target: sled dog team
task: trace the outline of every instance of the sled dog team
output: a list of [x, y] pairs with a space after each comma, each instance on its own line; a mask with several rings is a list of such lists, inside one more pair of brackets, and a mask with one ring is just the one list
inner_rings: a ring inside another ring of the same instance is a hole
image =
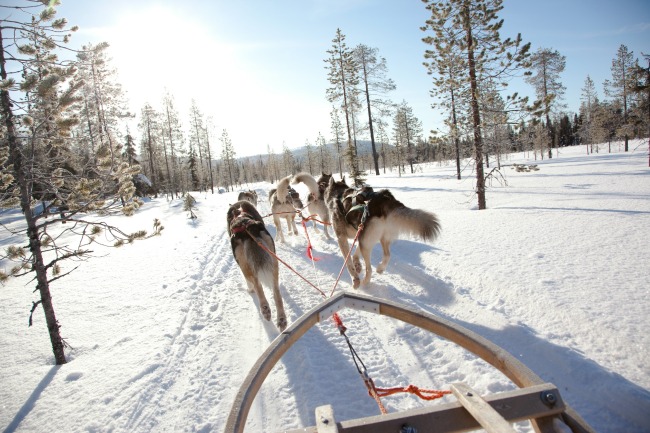
[[[275, 241], [285, 242], [281, 221], [285, 219], [288, 233], [298, 234], [295, 218], [297, 212], [304, 208], [298, 193], [289, 185], [303, 183], [309, 190], [306, 207], [310, 215], [317, 215], [322, 222], [325, 236], [331, 239], [328, 229], [330, 223], [344, 260], [348, 256], [351, 248], [349, 241], [356, 237], [361, 223], [363, 227], [358, 236], [358, 246], [350, 260], [345, 263], [352, 278], [354, 288], [369, 284], [372, 273], [370, 259], [372, 248], [378, 243], [382, 244], [383, 258], [375, 270], [381, 274], [386, 268], [390, 259], [390, 246], [393, 241], [403, 236], [414, 236], [424, 241], [434, 241], [440, 231], [440, 224], [436, 215], [427, 211], [408, 207], [398, 201], [387, 188], [376, 192], [369, 186], [358, 189], [348, 186], [344, 178], [337, 182], [332, 175], [324, 174], [317, 180], [310, 174], [304, 172], [281, 179], [269, 193], [269, 202], [276, 230]], [[250, 291], [257, 295], [261, 314], [267, 320], [271, 319], [271, 309], [263, 291], [263, 286], [271, 288], [276, 308], [276, 325], [282, 331], [287, 327], [287, 320], [279, 288], [278, 260], [275, 255], [275, 243], [256, 207], [258, 198], [255, 191], [244, 191], [239, 194], [238, 201], [230, 206], [227, 213], [227, 221], [233, 255], [241, 270]], [[361, 258], [365, 272], [362, 281], [360, 275], [362, 269]], [[314, 230], [318, 229], [314, 221]]]

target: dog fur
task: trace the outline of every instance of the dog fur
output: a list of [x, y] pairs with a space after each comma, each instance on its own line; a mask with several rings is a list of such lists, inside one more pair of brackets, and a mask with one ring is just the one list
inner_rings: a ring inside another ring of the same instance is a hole
[[260, 312], [266, 320], [271, 320], [272, 315], [270, 306], [264, 294], [262, 285], [272, 289], [276, 312], [276, 325], [282, 331], [287, 327], [287, 321], [279, 286], [278, 259], [262, 248], [258, 243], [262, 244], [270, 251], [275, 253], [275, 245], [272, 237], [266, 228], [263, 219], [253, 204], [246, 200], [240, 200], [229, 207], [227, 214], [228, 231], [231, 241], [232, 252], [246, 281], [249, 291], [256, 294], [258, 299]]
[[276, 229], [276, 240], [284, 244], [285, 241], [281, 224], [281, 219], [286, 219], [288, 234], [298, 235], [298, 230], [295, 222], [296, 212], [303, 208], [303, 204], [298, 194], [289, 184], [292, 176], [287, 176], [279, 181], [274, 189], [269, 190], [269, 201], [274, 222]]
[[[377, 273], [382, 273], [386, 268], [390, 259], [390, 246], [393, 241], [405, 235], [413, 235], [425, 241], [433, 241], [439, 234], [441, 228], [437, 215], [424, 210], [409, 208], [395, 198], [389, 190], [385, 189], [375, 192], [369, 187], [365, 187], [358, 191], [348, 186], [344, 179], [336, 181], [330, 175], [324, 196], [330, 213], [334, 233], [344, 258], [348, 256], [350, 249], [348, 239], [355, 239], [359, 225], [362, 221], [364, 210], [367, 209], [367, 216], [358, 239], [358, 246], [352, 259], [347, 262], [347, 268], [353, 280], [353, 287], [358, 288], [360, 284], [367, 285], [370, 281], [372, 275], [370, 260], [371, 252], [375, 244], [380, 243], [383, 251], [383, 257], [377, 268]], [[361, 256], [365, 266], [365, 277], [360, 282]]]
[[250, 202], [255, 206], [257, 206], [258, 198], [256, 191], [252, 190], [247, 190], [249, 191], [241, 191], [238, 196], [238, 201], [242, 200], [246, 200]]
[[[323, 223], [323, 230], [327, 239], [331, 239], [328, 229], [328, 225], [330, 225], [330, 220], [329, 211], [324, 198], [324, 194], [329, 178], [323, 173], [318, 182], [310, 173], [302, 172], [295, 175], [290, 183], [295, 184], [302, 183], [306, 185], [310, 193], [307, 198], [307, 209], [310, 215], [317, 215]], [[314, 230], [318, 231], [318, 227], [315, 220], [313, 223]]]

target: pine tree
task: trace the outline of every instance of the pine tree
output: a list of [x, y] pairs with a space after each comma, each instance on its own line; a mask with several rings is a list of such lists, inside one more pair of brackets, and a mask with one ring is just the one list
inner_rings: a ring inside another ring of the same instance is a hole
[[640, 98], [636, 108], [637, 112], [637, 116], [641, 125], [645, 124], [645, 128], [641, 126], [641, 130], [645, 129], [647, 132], [648, 146], [648, 163], [650, 168], [650, 55], [641, 53], [647, 63], [648, 67], [642, 67], [638, 64], [635, 68], [635, 85], [632, 91]]
[[587, 154], [589, 154], [589, 147], [593, 142], [593, 136], [594, 134], [593, 129], [594, 115], [598, 102], [598, 97], [594, 82], [588, 74], [585, 80], [584, 86], [582, 89], [581, 98], [580, 113], [582, 117], [582, 124], [579, 131], [580, 136], [585, 144], [587, 149]]
[[191, 190], [196, 191], [201, 191], [202, 183], [199, 174], [199, 162], [197, 159], [196, 153], [194, 149], [194, 145], [190, 142], [189, 154], [188, 155], [187, 164], [190, 175]]
[[305, 142], [305, 148], [307, 155], [306, 159], [306, 163], [307, 167], [306, 168], [307, 172], [308, 172], [313, 175], [314, 173], [313, 169], [316, 164], [315, 165], [314, 158], [315, 156], [313, 147], [308, 138]]
[[507, 131], [508, 119], [506, 107], [506, 102], [501, 96], [492, 82], [486, 80], [483, 84], [480, 94], [480, 104], [481, 110], [484, 114], [482, 119], [483, 125], [483, 133], [485, 142], [484, 147], [484, 151], [486, 167], [490, 167], [489, 158], [491, 154], [495, 156], [497, 160], [497, 168], [500, 168], [500, 157], [504, 150], [503, 143], [507, 142]]
[[338, 114], [338, 109], [335, 108], [334, 107], [330, 113], [331, 119], [331, 130], [333, 135], [333, 139], [336, 150], [338, 165], [339, 174], [342, 176], [343, 172], [341, 146], [344, 134], [343, 127]]
[[502, 39], [500, 33], [503, 23], [498, 17], [498, 13], [502, 8], [502, 0], [448, 0], [442, 1], [422, 0], [432, 15], [431, 22], [449, 29], [448, 35], [453, 36], [447, 43], [456, 45], [466, 60], [466, 66], [461, 72], [458, 79], [468, 87], [468, 102], [474, 141], [474, 158], [476, 177], [476, 189], [479, 210], [486, 209], [484, 162], [483, 160], [482, 115], [479, 103], [481, 85], [485, 79], [493, 80], [498, 87], [507, 86], [505, 79], [527, 64], [529, 44], [522, 45], [521, 35], [514, 39]]
[[387, 150], [388, 142], [388, 137], [386, 132], [387, 126], [385, 121], [380, 118], [377, 122], [378, 139], [381, 145], [380, 155], [382, 160], [382, 164], [384, 175], [386, 172], [387, 159], [389, 159], [389, 150]]
[[376, 175], [380, 174], [378, 161], [379, 157], [376, 148], [373, 120], [373, 108], [380, 109], [387, 106], [387, 102], [380, 99], [380, 97], [391, 91], [395, 90], [396, 86], [394, 82], [386, 76], [388, 70], [385, 58], [378, 56], [378, 49], [369, 47], [360, 43], [353, 51], [356, 63], [359, 65], [360, 81], [363, 87], [362, 92], [365, 97], [365, 102], [367, 110], [368, 122], [368, 127], [370, 135], [372, 156]]
[[449, 112], [449, 116], [446, 122], [449, 126], [451, 138], [454, 145], [456, 165], [456, 179], [461, 180], [461, 169], [460, 162], [461, 156], [460, 141], [461, 129], [460, 124], [468, 107], [464, 106], [464, 102], [468, 100], [468, 87], [462, 80], [463, 72], [467, 67], [465, 58], [460, 50], [460, 45], [454, 42], [458, 40], [455, 29], [437, 23], [444, 24], [446, 14], [448, 14], [448, 8], [431, 8], [432, 16], [420, 30], [425, 31], [433, 31], [436, 36], [428, 36], [422, 39], [426, 44], [435, 46], [435, 50], [426, 50], [424, 56], [427, 61], [423, 63], [427, 69], [427, 73], [432, 76], [434, 87], [430, 93], [436, 99], [432, 106]]
[[615, 57], [612, 61], [611, 71], [612, 75], [612, 80], [605, 80], [604, 87], [606, 95], [612, 98], [615, 103], [621, 108], [623, 116], [620, 129], [625, 141], [624, 149], [626, 153], [629, 149], [629, 140], [631, 133], [631, 126], [628, 121], [630, 98], [635, 85], [633, 71], [637, 63], [633, 60], [633, 52], [629, 51], [626, 45], [621, 45], [618, 50]]
[[287, 142], [283, 142], [282, 155], [282, 168], [283, 176], [289, 175], [295, 172], [296, 162], [295, 158], [293, 154], [286, 143]]
[[226, 129], [224, 129], [220, 138], [219, 139], [222, 144], [221, 160], [225, 167], [227, 178], [224, 179], [224, 184], [230, 191], [234, 191], [234, 186], [237, 173], [236, 163], [235, 159], [236, 153], [231, 140]]
[[326, 90], [327, 98], [330, 103], [339, 102], [342, 111], [344, 115], [347, 135], [347, 150], [346, 154], [349, 166], [349, 173], [353, 180], [356, 186], [363, 184], [364, 180], [359, 169], [356, 149], [354, 145], [353, 132], [355, 94], [356, 92], [355, 86], [358, 84], [358, 68], [354, 58], [352, 50], [350, 50], [345, 42], [345, 35], [338, 28], [335, 37], [332, 41], [333, 44], [331, 49], [326, 52], [331, 56], [325, 60], [328, 64], [328, 80], [332, 86]]
[[[99, 242], [99, 235], [119, 246], [147, 236], [145, 231], [127, 234], [108, 224], [84, 219], [83, 215], [89, 213], [109, 213], [119, 211], [129, 216], [141, 204], [134, 197], [133, 175], [139, 172], [112, 155], [107, 146], [99, 147], [91, 173], [87, 173], [70, 154], [71, 129], [78, 120], [67, 115], [70, 107], [80, 99], [75, 95], [81, 83], [70, 80], [70, 85], [64, 89], [64, 81], [71, 79], [74, 72], [74, 63], [59, 60], [57, 52], [70, 37], [66, 19], [55, 19], [57, 1], [49, 2], [39, 13], [33, 12], [42, 2], [25, 1], [17, 6], [13, 6], [11, 18], [0, 22], [0, 109], [4, 139], [0, 143], [0, 207], [21, 207], [26, 228], [13, 234], [27, 240], [20, 246], [9, 247], [1, 257], [18, 263], [8, 274], [0, 271], [0, 281], [11, 275], [18, 276], [33, 273], [40, 299], [34, 302], [30, 316], [30, 325], [35, 310], [40, 305], [43, 309], [56, 364], [66, 364], [65, 345], [54, 310], [51, 292], [52, 284], [75, 269], [65, 270], [66, 259], [82, 260], [90, 256], [89, 245]], [[55, 224], [68, 221], [75, 223], [57, 227], [58, 236], [50, 236]], [[23, 76], [19, 83], [13, 71], [20, 71]], [[156, 221], [154, 235], [163, 228]]]
[[205, 132], [203, 115], [201, 113], [194, 99], [192, 99], [191, 102], [189, 117], [190, 122], [189, 135], [189, 142], [190, 148], [195, 147], [198, 152], [198, 160], [195, 174], [199, 180], [199, 185], [198, 190], [202, 190], [205, 188], [206, 182], [204, 171], [204, 153], [206, 153], [205, 148]]
[[125, 137], [124, 152], [122, 156], [124, 157], [129, 165], [140, 164], [137, 160], [137, 155], [134, 140], [127, 127], [127, 133]]
[[162, 138], [160, 137], [161, 125], [160, 113], [156, 112], [147, 102], [141, 110], [140, 120], [138, 127], [141, 137], [141, 147], [140, 154], [145, 175], [151, 180], [154, 193], [157, 194], [162, 178], [163, 171], [159, 165], [165, 159], [161, 153]]
[[117, 73], [115, 69], [110, 66], [111, 59], [107, 56], [108, 43], [104, 42], [97, 45], [88, 44], [77, 55], [78, 68], [75, 79], [84, 84], [79, 91], [83, 97], [83, 104], [79, 109], [85, 120], [77, 135], [82, 136], [87, 133], [90, 139], [92, 148], [107, 147], [113, 164], [117, 165], [122, 147], [119, 137], [118, 126], [122, 118], [132, 117], [126, 108], [126, 103], [121, 86], [116, 80]]
[[552, 159], [552, 149], [557, 145], [551, 122], [550, 115], [553, 109], [560, 106], [560, 102], [565, 92], [565, 88], [560, 81], [560, 74], [564, 71], [566, 63], [566, 58], [557, 51], [546, 48], [540, 48], [530, 57], [531, 67], [534, 72], [524, 79], [534, 87], [537, 99], [533, 105], [534, 115], [545, 117], [547, 133], [549, 141], [548, 152], [548, 157]]
[[319, 131], [316, 141], [316, 145], [318, 149], [319, 157], [319, 161], [318, 168], [321, 173], [331, 173], [332, 171], [330, 165], [330, 154], [327, 145], [326, 141], [322, 134]]
[[[170, 183], [168, 192], [171, 194], [172, 198], [176, 198], [182, 188], [181, 183], [180, 175], [178, 167], [179, 159], [178, 157], [181, 150], [183, 139], [183, 134], [179, 115], [174, 106], [174, 98], [169, 92], [165, 92], [163, 99], [162, 119], [163, 137], [163, 143], [165, 150], [167, 165], [168, 179]], [[170, 151], [167, 156], [167, 149]]]
[[208, 170], [210, 178], [210, 185], [212, 194], [214, 194], [214, 180], [212, 164], [212, 153], [210, 143], [210, 132], [211, 128], [210, 127], [211, 122], [208, 118], [206, 127], [204, 130], [206, 146], [205, 146], [208, 165]]
[[189, 213], [189, 217], [192, 219], [196, 219], [197, 217], [196, 213], [194, 211], [194, 207], [196, 203], [196, 199], [189, 193], [184, 194], [183, 203], [183, 210]]
[[414, 114], [412, 109], [405, 100], [397, 107], [393, 123], [396, 135], [399, 145], [404, 151], [404, 155], [410, 167], [411, 173], [414, 173], [414, 163], [417, 158], [414, 145], [416, 138], [422, 134], [422, 126], [421, 122]]

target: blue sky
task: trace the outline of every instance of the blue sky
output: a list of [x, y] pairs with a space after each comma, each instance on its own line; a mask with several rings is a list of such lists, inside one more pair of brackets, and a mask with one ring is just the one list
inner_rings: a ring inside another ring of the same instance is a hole
[[[187, 0], [181, 1], [115, 0], [99, 2], [82, 0], [63, 0], [58, 14], [81, 28], [73, 38], [73, 45], [106, 41], [111, 44], [110, 54], [134, 111], [138, 113], [145, 101], [158, 106], [166, 88], [173, 94], [181, 115], [186, 114], [192, 97], [212, 120], [216, 139], [226, 128], [239, 156], [266, 153], [268, 147], [279, 153], [285, 143], [290, 148], [301, 146], [308, 140], [313, 144], [319, 133], [330, 139], [330, 104], [326, 101], [327, 75], [324, 62], [337, 28], [341, 29], [350, 48], [362, 43], [378, 49], [380, 55], [386, 58], [390, 76], [398, 88], [388, 96], [395, 102], [407, 101], [423, 124], [425, 132], [440, 127], [442, 114], [431, 109], [431, 80], [422, 64], [425, 45], [420, 39], [425, 35], [419, 28], [429, 16], [420, 0], [289, 0], [273, 1]], [[501, 16], [504, 20], [503, 36], [515, 36], [517, 32], [536, 49], [540, 47], [556, 49], [566, 57], [566, 69], [561, 79], [567, 89], [564, 101], [570, 111], [577, 111], [582, 87], [589, 73], [603, 99], [602, 82], [611, 76], [610, 67], [619, 45], [624, 44], [639, 57], [641, 52], [650, 53], [650, 2], [638, 0], [607, 1], [603, 0], [505, 0]], [[530, 86], [514, 80], [512, 88], [524, 94], [531, 94]]]

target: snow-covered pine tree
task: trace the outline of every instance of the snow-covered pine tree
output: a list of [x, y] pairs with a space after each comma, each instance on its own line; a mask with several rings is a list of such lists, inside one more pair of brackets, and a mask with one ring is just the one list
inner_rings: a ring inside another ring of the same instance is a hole
[[[45, 2], [24, 0], [13, 7], [10, 18], [0, 21], [0, 110], [4, 140], [0, 141], [0, 207], [20, 207], [26, 227], [13, 234], [23, 239], [20, 246], [10, 246], [0, 258], [17, 263], [8, 273], [0, 272], [0, 279], [33, 273], [39, 299], [33, 303], [30, 319], [38, 306], [43, 309], [56, 365], [66, 363], [65, 345], [55, 313], [51, 293], [52, 284], [75, 269], [65, 270], [66, 260], [83, 260], [91, 254], [90, 245], [97, 243], [100, 233], [116, 246], [147, 237], [145, 230], [129, 234], [98, 220], [83, 217], [87, 214], [121, 212], [130, 216], [141, 203], [132, 196], [135, 190], [132, 179], [136, 171], [109, 151], [108, 146], [99, 146], [92, 165], [72, 157], [70, 149], [71, 129], [78, 119], [69, 115], [70, 107], [79, 100], [76, 94], [82, 83], [72, 79], [75, 69], [74, 61], [61, 61], [57, 55], [76, 28], [69, 28], [65, 19], [55, 17], [57, 1]], [[155, 221], [154, 234], [159, 234], [163, 227]], [[74, 221], [65, 227], [60, 223]]]

